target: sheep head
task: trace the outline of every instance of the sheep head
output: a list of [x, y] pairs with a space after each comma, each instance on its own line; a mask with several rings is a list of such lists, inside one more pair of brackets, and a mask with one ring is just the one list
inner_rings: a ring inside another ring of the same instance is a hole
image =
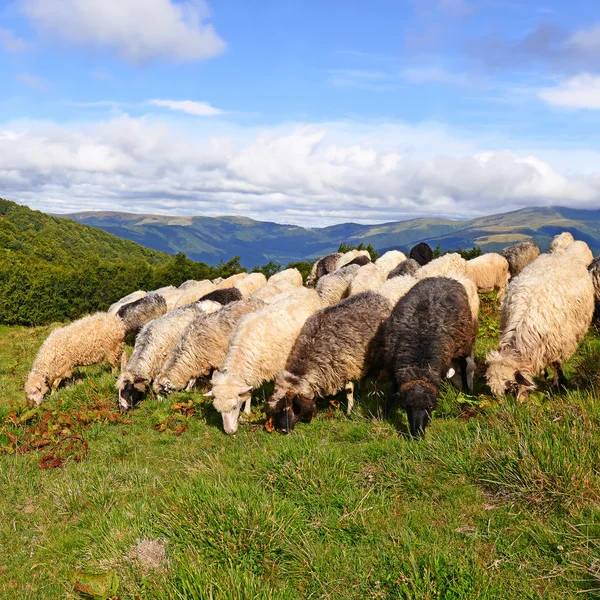
[[237, 432], [240, 411], [242, 404], [250, 400], [251, 396], [252, 386], [247, 385], [226, 373], [215, 372], [211, 381], [212, 389], [203, 396], [213, 398], [213, 406], [222, 415], [224, 431], [228, 434], [233, 434]]
[[432, 411], [436, 409], [438, 391], [436, 386], [431, 382], [424, 380], [417, 379], [403, 383], [400, 387], [399, 405], [406, 410], [411, 436], [415, 439], [419, 439], [423, 437], [426, 426], [430, 423]]
[[145, 395], [148, 381], [143, 377], [129, 372], [125, 372], [120, 375], [116, 383], [116, 387], [119, 393], [119, 407], [121, 411], [126, 411], [132, 408], [136, 408], [143, 400]]
[[25, 386], [25, 392], [28, 401], [40, 405], [48, 392], [49, 388], [45, 377], [33, 371], [28, 376]]
[[298, 420], [310, 421], [316, 413], [316, 405], [313, 399], [314, 395], [307, 382], [294, 374], [284, 370], [279, 373], [276, 379], [274, 391], [269, 400], [268, 411], [273, 418], [273, 424], [276, 430], [280, 433], [286, 434], [293, 430]]
[[491, 391], [495, 396], [500, 397], [511, 393], [516, 399], [525, 398], [536, 386], [521, 372], [519, 363], [516, 356], [496, 351], [492, 351], [487, 355], [486, 360], [488, 366], [486, 374], [486, 379]]

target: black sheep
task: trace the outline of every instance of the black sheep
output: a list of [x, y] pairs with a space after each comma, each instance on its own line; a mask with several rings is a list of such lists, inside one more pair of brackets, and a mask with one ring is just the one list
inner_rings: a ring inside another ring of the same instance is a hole
[[235, 287], [228, 288], [218, 289], [211, 292], [200, 298], [197, 302], [210, 301], [216, 302], [224, 306], [233, 302], [244, 299], [242, 293]]
[[426, 242], [421, 242], [412, 248], [410, 252], [409, 257], [415, 260], [419, 265], [423, 266], [427, 264], [433, 260], [433, 252], [430, 246]]
[[467, 357], [471, 355], [477, 332], [477, 323], [473, 316], [466, 291], [462, 284], [454, 279], [444, 277], [426, 278], [417, 284], [395, 305], [385, 330], [385, 362], [392, 384], [385, 412], [387, 417], [396, 399], [406, 409], [411, 435], [415, 438], [421, 438], [431, 418], [431, 413], [436, 407], [440, 384], [446, 377], [453, 359], [457, 358], [461, 370], [463, 389], [467, 390]]
[[411, 258], [403, 261], [389, 273], [387, 279], [391, 279], [395, 277], [408, 275], [413, 276], [417, 272], [421, 265], [418, 262]]

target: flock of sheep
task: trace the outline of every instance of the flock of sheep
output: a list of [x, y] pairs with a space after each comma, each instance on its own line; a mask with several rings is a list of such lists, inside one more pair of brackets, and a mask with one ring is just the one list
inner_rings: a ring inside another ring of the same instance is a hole
[[[526, 396], [535, 386], [533, 378], [551, 366], [556, 387], [564, 383], [561, 364], [573, 354], [591, 323], [596, 303], [600, 302], [600, 259], [594, 260], [588, 245], [565, 232], [555, 237], [547, 254], [542, 254], [531, 240], [505, 249], [502, 254], [488, 253], [468, 261], [453, 252], [434, 259], [431, 249], [425, 242], [413, 247], [409, 258], [394, 249], [372, 262], [366, 250], [332, 254], [314, 263], [306, 288], [297, 269], [287, 269], [267, 279], [261, 273], [241, 273], [223, 280], [187, 282], [150, 292], [136, 292], [117, 302], [105, 313], [97, 313], [52, 331], [39, 351], [25, 385], [27, 399], [38, 404], [65, 379], [72, 377], [74, 367], [106, 361], [116, 370], [121, 365], [116, 385], [121, 410], [137, 407], [151, 387], [160, 395], [191, 388], [199, 381], [210, 379], [209, 397], [222, 417], [225, 433], [236, 433], [242, 405], [249, 414], [253, 390], [268, 380], [276, 382], [268, 404], [269, 421], [276, 430], [287, 434], [299, 420], [310, 421], [317, 411], [315, 399], [346, 392], [348, 414], [354, 406], [354, 382], [386, 371], [391, 381], [385, 415], [398, 402], [406, 411], [412, 437], [421, 438], [436, 406], [440, 385], [446, 379], [467, 392], [472, 391], [475, 366], [473, 349], [478, 333], [479, 293], [495, 291], [502, 300], [500, 347], [487, 355], [487, 383], [494, 395]], [[128, 362], [124, 349], [125, 338], [135, 334], [135, 347]]]

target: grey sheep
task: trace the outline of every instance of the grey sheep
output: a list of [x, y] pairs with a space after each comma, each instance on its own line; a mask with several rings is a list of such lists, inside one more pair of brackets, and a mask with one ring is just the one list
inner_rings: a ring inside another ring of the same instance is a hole
[[536, 243], [531, 240], [527, 240], [513, 245], [503, 249], [500, 253], [508, 262], [511, 277], [514, 277], [519, 274], [522, 270], [536, 259], [540, 254], [540, 250]]
[[315, 262], [313, 266], [310, 274], [307, 280], [307, 284], [309, 287], [315, 285], [320, 278], [335, 271], [337, 262], [344, 255], [341, 253], [334, 253], [326, 256]]
[[395, 277], [408, 275], [413, 276], [421, 266], [416, 260], [410, 258], [402, 262], [389, 273], [387, 279], [391, 279]]
[[382, 326], [390, 315], [392, 308], [390, 301], [374, 291], [366, 291], [318, 311], [306, 321], [288, 358], [286, 366], [277, 376], [274, 390], [269, 402], [269, 411], [273, 418], [275, 429], [284, 434], [292, 430], [299, 419], [311, 420], [316, 412], [315, 397], [329, 397], [344, 389], [348, 399], [347, 412], [351, 412], [354, 402], [352, 380], [365, 378], [369, 372], [380, 363], [383, 343]]
[[126, 331], [126, 335], [133, 334], [137, 334], [146, 323], [167, 313], [167, 305], [165, 300], [160, 294], [150, 294], [123, 306], [117, 311], [117, 316], [121, 318], [125, 326]]
[[467, 358], [471, 356], [477, 333], [477, 320], [473, 318], [468, 296], [464, 286], [456, 280], [448, 277], [434, 277], [419, 281], [395, 306], [385, 328], [385, 353], [386, 367], [392, 383], [385, 411], [386, 417], [397, 400], [406, 411], [411, 435], [416, 439], [422, 437], [425, 429], [431, 418], [431, 412], [436, 408], [440, 383], [445, 380], [453, 359], [457, 358], [461, 369], [463, 389], [467, 389]]

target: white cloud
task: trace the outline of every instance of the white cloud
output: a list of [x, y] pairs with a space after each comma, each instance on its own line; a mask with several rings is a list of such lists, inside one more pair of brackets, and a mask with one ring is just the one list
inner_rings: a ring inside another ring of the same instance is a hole
[[21, 0], [25, 13], [38, 29], [67, 43], [83, 46], [108, 48], [124, 59], [133, 63], [143, 63], [156, 60], [165, 60], [177, 62], [202, 60], [216, 56], [225, 50], [226, 44], [215, 31], [212, 25], [204, 23], [210, 15], [205, 0], [186, 0], [182, 2], [167, 0]]
[[21, 73], [16, 75], [16, 79], [20, 82], [40, 92], [45, 92], [49, 90], [49, 85], [41, 78], [37, 76], [33, 75], [29, 73]]
[[597, 23], [585, 29], [580, 29], [574, 32], [566, 42], [566, 46], [578, 49], [585, 52], [591, 52], [596, 53], [600, 51], [600, 23]]
[[482, 148], [474, 141], [457, 138], [439, 124], [410, 125], [394, 122], [337, 122], [318, 124], [284, 124], [264, 130], [229, 126], [227, 136], [218, 133], [225, 129], [204, 121], [185, 122], [185, 131], [155, 117], [135, 118], [124, 115], [103, 122], [69, 126], [34, 122], [0, 124], [0, 186], [4, 196], [42, 210], [60, 212], [96, 209], [207, 215], [242, 214], [259, 219], [318, 226], [339, 222], [380, 222], [426, 215], [464, 218], [516, 209], [524, 206], [560, 204], [583, 208], [597, 208], [600, 186], [598, 169], [585, 175], [567, 174], [559, 168], [561, 157], [558, 153], [545, 161], [538, 153]]
[[223, 113], [221, 110], [216, 108], [205, 102], [189, 101], [191, 100], [179, 101], [155, 99], [150, 101], [150, 103], [156, 106], [163, 107], [195, 116], [215, 116]]
[[0, 47], [4, 47], [8, 52], [19, 52], [25, 50], [28, 44], [22, 39], [15, 36], [11, 30], [5, 29], [0, 29]]
[[573, 77], [563, 81], [557, 86], [540, 90], [538, 95], [543, 100], [551, 105], [563, 107], [583, 109], [600, 109], [600, 77], [585, 73]]

